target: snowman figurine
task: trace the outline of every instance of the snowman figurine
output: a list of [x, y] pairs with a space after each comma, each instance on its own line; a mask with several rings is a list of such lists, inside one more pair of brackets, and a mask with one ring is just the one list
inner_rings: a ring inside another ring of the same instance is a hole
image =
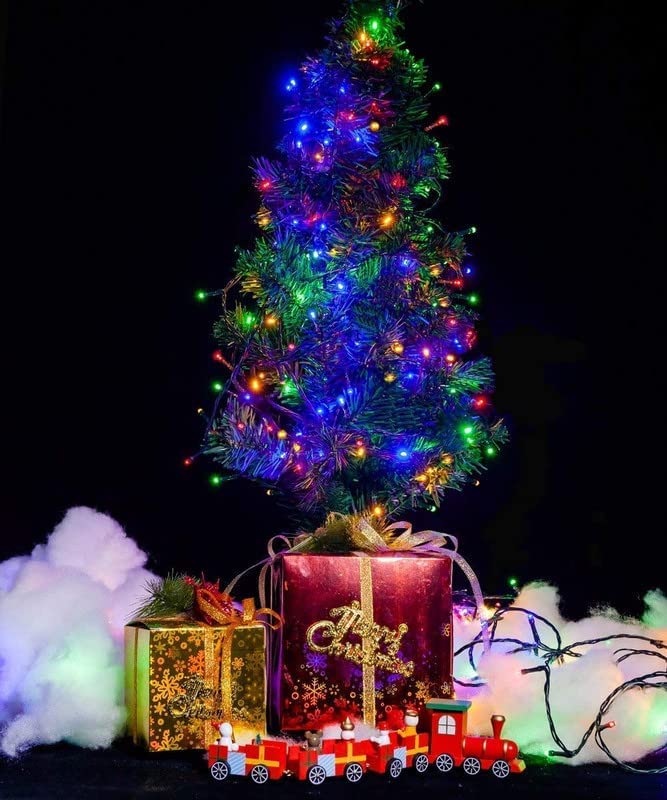
[[220, 735], [216, 743], [220, 745], [226, 746], [229, 751], [237, 751], [240, 747], [234, 740], [233, 726], [228, 722], [222, 722], [218, 727]]
[[419, 722], [419, 716], [417, 710], [412, 706], [407, 706], [405, 710], [404, 721], [404, 727], [401, 732], [405, 736], [416, 735]]
[[392, 744], [389, 735], [389, 724], [385, 721], [381, 721], [378, 726], [376, 736], [371, 736], [370, 740], [380, 746]]
[[355, 738], [355, 726], [348, 716], [341, 725], [341, 739], [345, 741], [353, 741]]

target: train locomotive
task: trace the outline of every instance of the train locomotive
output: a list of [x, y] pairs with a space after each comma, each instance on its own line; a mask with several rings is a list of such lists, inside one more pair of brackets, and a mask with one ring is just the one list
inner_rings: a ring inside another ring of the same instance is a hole
[[471, 701], [432, 698], [424, 705], [430, 713], [430, 733], [416, 733], [416, 722], [398, 731], [387, 732], [378, 739], [354, 740], [354, 725], [348, 720], [342, 724], [342, 739], [310, 739], [308, 745], [291, 744], [284, 740], [259, 740], [249, 745], [213, 744], [208, 749], [208, 763], [211, 776], [220, 782], [232, 775], [248, 776], [257, 784], [290, 776], [317, 786], [330, 777], [343, 777], [355, 784], [368, 772], [383, 774], [392, 779], [398, 778], [404, 769], [409, 768], [422, 775], [433, 764], [438, 771], [445, 773], [459, 767], [468, 775], [474, 776], [487, 769], [496, 777], [503, 779], [514, 773], [520, 773], [526, 768], [515, 742], [501, 737], [505, 717], [498, 715], [491, 716], [492, 736], [468, 736], [467, 731], [467, 715]]

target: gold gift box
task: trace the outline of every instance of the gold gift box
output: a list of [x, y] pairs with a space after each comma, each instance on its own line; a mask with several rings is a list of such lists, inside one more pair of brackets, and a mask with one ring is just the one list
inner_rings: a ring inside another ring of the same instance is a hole
[[212, 626], [191, 620], [150, 618], [132, 622], [125, 626], [125, 693], [129, 734], [136, 743], [154, 752], [205, 748], [220, 736], [213, 723], [225, 720], [232, 723], [237, 741], [249, 740], [266, 733], [266, 653], [265, 626], [257, 622]]

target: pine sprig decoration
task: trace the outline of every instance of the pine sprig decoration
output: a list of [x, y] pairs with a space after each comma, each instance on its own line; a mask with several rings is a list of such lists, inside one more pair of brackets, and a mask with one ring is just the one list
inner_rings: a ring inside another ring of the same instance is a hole
[[187, 575], [171, 572], [164, 578], [151, 579], [146, 585], [146, 591], [149, 599], [137, 610], [136, 616], [140, 618], [164, 618], [177, 617], [185, 615], [191, 615], [195, 597], [195, 588], [194, 583]]

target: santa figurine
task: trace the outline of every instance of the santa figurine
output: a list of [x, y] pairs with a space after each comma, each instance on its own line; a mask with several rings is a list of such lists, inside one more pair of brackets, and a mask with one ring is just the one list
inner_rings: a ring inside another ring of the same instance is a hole
[[353, 741], [355, 738], [355, 726], [348, 716], [341, 725], [341, 739], [345, 741]]
[[406, 707], [404, 717], [404, 727], [401, 732], [405, 736], [416, 735], [419, 722], [419, 714], [414, 706], [410, 705]]
[[380, 746], [392, 744], [389, 735], [389, 724], [385, 721], [381, 721], [378, 725], [377, 732], [377, 736], [371, 736], [370, 739], [373, 743], [374, 742]]
[[240, 747], [234, 740], [233, 726], [228, 722], [222, 722], [217, 726], [220, 736], [216, 741], [216, 744], [226, 746], [229, 751], [237, 751]]

